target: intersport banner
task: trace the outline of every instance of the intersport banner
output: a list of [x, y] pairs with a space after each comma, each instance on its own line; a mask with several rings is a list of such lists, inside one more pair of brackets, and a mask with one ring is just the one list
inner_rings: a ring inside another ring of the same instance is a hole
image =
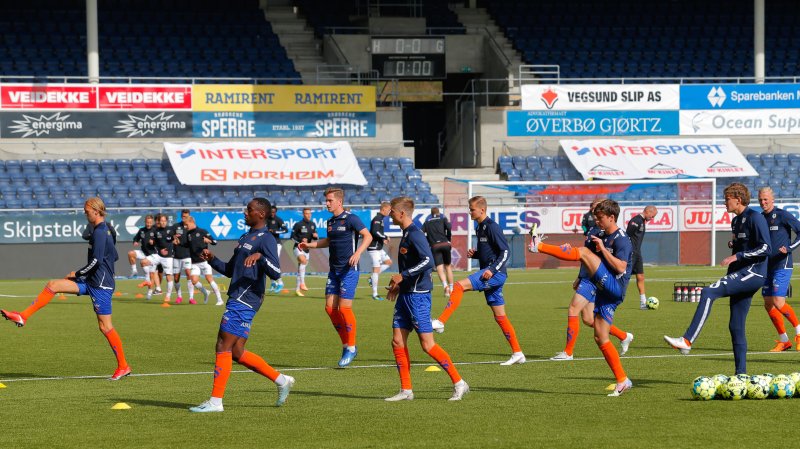
[[560, 140], [561, 145], [573, 165], [585, 179], [607, 179], [611, 180], [726, 177], [759, 176], [730, 139], [715, 138], [713, 139], [662, 139], [640, 140]]
[[522, 110], [568, 110], [573, 111], [582, 110], [586, 111], [609, 110], [629, 111], [634, 110], [678, 110], [680, 105], [680, 85], [674, 85], [601, 84], [585, 85], [561, 85], [527, 84], [521, 87], [522, 103]]
[[180, 144], [164, 143], [165, 152], [180, 182], [185, 185], [259, 185], [304, 186], [335, 184], [367, 185], [349, 142], [291, 141], [287, 142], [225, 142], [221, 143], [195, 142]]

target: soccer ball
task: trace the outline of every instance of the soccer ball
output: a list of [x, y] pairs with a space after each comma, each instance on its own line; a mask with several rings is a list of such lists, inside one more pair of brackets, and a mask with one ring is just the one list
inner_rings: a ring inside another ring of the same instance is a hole
[[723, 393], [723, 399], [738, 400], [744, 398], [747, 392], [747, 388], [746, 383], [737, 377], [733, 377], [727, 382], [726, 387]]
[[795, 385], [789, 377], [784, 375], [777, 375], [772, 381], [770, 385], [769, 396], [776, 398], [790, 398], [794, 395], [795, 391]]
[[713, 379], [703, 376], [701, 376], [694, 379], [691, 391], [692, 397], [696, 400], [709, 400], [713, 399], [716, 393], [716, 385]]
[[728, 376], [721, 374], [717, 374], [711, 379], [715, 382], [716, 390], [716, 395], [720, 398], [724, 397], [724, 392], [727, 388], [726, 385], [729, 380]]
[[740, 379], [741, 380], [746, 384], [751, 381], [751, 376], [750, 376], [747, 374], [736, 374], [735, 377]]
[[769, 383], [771, 383], [775, 376], [774, 374], [770, 373], [765, 373], [761, 375], [763, 376], [761, 377], [765, 377]]
[[646, 303], [648, 309], [654, 310], [658, 309], [659, 305], [659, 301], [657, 297], [652, 296], [647, 298]]
[[754, 375], [751, 379], [747, 386], [747, 399], [765, 399], [769, 394], [770, 387], [770, 383], [764, 377], [759, 375]]
[[795, 385], [797, 388], [797, 385], [800, 381], [800, 372], [794, 372], [788, 375], [788, 376], [792, 381]]

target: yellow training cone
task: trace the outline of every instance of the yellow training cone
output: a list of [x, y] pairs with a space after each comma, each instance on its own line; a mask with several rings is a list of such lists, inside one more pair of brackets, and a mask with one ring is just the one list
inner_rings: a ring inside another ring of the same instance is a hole
[[131, 408], [128, 404], [121, 402], [116, 404], [110, 408], [113, 410], [124, 410], [131, 409]]
[[609, 385], [604, 389], [608, 391], [615, 390], [617, 384], [613, 383]]
[[441, 371], [441, 368], [437, 366], [433, 365], [429, 366], [424, 370], [427, 372], [437, 372]]
[[0, 384], [0, 389], [7, 388], [7, 386], [1, 383]]

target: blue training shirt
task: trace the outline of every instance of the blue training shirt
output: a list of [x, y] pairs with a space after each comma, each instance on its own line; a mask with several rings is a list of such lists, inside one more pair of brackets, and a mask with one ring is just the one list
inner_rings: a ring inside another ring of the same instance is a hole
[[[212, 268], [230, 278], [231, 282], [228, 291], [229, 300], [242, 303], [257, 311], [261, 306], [265, 289], [266, 277], [275, 280], [280, 278], [280, 267], [277, 255], [277, 242], [266, 226], [258, 229], [252, 229], [240, 237], [236, 248], [230, 260], [226, 263], [216, 257], [208, 262]], [[245, 267], [244, 260], [256, 251], [262, 255], [257, 263], [250, 267]]]
[[501, 272], [506, 273], [506, 268], [509, 256], [509, 247], [500, 227], [492, 219], [487, 216], [482, 222], [476, 222], [475, 227], [476, 237], [478, 242], [476, 250], [472, 258], [478, 258], [480, 269], [489, 269], [494, 273]]
[[747, 206], [742, 213], [733, 218], [731, 225], [734, 238], [733, 243], [733, 253], [736, 257], [736, 261], [730, 264], [728, 268], [728, 274], [737, 271], [749, 265], [756, 265], [760, 275], [766, 275], [768, 258], [772, 250], [769, 230], [765, 217]]
[[597, 254], [603, 264], [610, 273], [614, 274], [617, 281], [622, 286], [622, 292], [626, 291], [630, 279], [632, 268], [632, 259], [633, 247], [632, 243], [623, 229], [619, 228], [614, 232], [607, 236], [603, 230], [596, 236], [603, 241], [603, 244], [615, 258], [628, 262], [623, 273], [617, 273], [616, 269], [611, 264], [602, 254]]
[[115, 237], [110, 227], [104, 221], [95, 227], [90, 237], [87, 261], [87, 265], [76, 271], [75, 272], [76, 278], [93, 287], [111, 290], [115, 289], [114, 270], [114, 265], [118, 258], [118, 256], [115, 246]]
[[430, 275], [434, 267], [433, 260], [433, 256], [429, 245], [424, 233], [413, 223], [404, 230], [399, 244], [398, 253], [398, 267], [403, 279], [400, 284], [400, 293], [427, 293], [431, 291], [433, 287]]
[[340, 271], [349, 265], [349, 260], [356, 250], [359, 233], [361, 230], [366, 228], [362, 221], [355, 215], [349, 212], [345, 211], [338, 216], [334, 216], [327, 220], [327, 236], [329, 243], [329, 259], [330, 271]]
[[[766, 219], [768, 226], [772, 251], [769, 260], [769, 270], [793, 268], [792, 251], [800, 245], [800, 221], [791, 214], [779, 208], [775, 207], [768, 213], [762, 211], [762, 214]], [[778, 251], [782, 247], [786, 247], [787, 253], [785, 254]], [[791, 233], [793, 230], [795, 234], [795, 240], [791, 242]]]

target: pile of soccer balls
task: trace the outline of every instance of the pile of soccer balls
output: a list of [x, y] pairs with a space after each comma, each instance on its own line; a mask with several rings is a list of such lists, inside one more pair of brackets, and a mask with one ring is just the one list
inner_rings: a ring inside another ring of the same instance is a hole
[[[788, 375], [781, 375], [766, 374], [750, 376], [742, 373], [732, 377], [719, 374], [712, 377], [700, 376], [693, 380], [691, 391], [692, 397], [697, 400], [710, 400], [715, 398], [722, 399], [737, 400], [744, 399], [791, 398], [800, 387], [800, 372], [795, 372]], [[797, 396], [800, 397], [800, 391]]]
[[657, 298], [653, 296], [647, 298], [646, 303], [647, 308], [651, 310], [657, 310], [659, 306], [659, 302], [658, 298]]

